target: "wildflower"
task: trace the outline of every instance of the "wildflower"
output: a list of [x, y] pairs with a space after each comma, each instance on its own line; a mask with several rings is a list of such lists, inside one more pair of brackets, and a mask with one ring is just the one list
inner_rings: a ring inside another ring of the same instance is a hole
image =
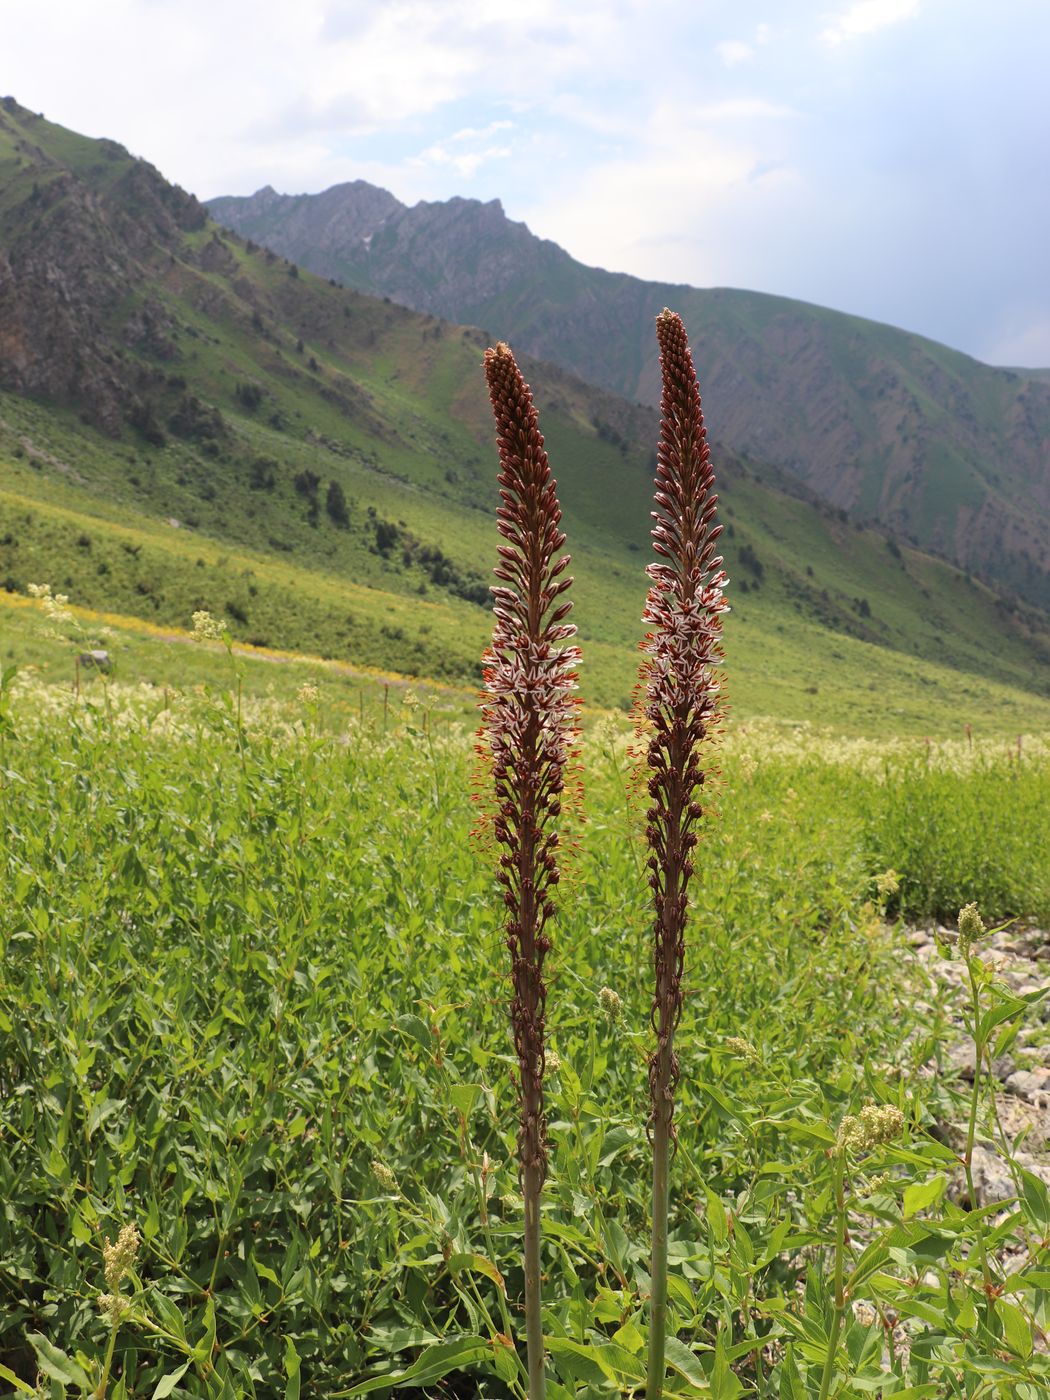
[[868, 1197], [872, 1197], [881, 1193], [891, 1186], [893, 1179], [892, 1174], [887, 1172], [875, 1176], [869, 1179], [865, 1189], [865, 1193]]
[[731, 1052], [752, 1064], [756, 1065], [760, 1064], [760, 1056], [755, 1046], [744, 1038], [733, 1036], [725, 1038], [723, 1043]]
[[875, 876], [876, 889], [880, 899], [884, 902], [898, 892], [900, 887], [900, 875], [891, 868]]
[[140, 1243], [140, 1236], [135, 1224], [131, 1223], [123, 1227], [118, 1235], [116, 1243], [111, 1244], [107, 1238], [103, 1246], [103, 1257], [104, 1269], [107, 1286], [113, 1291], [117, 1291], [123, 1278], [133, 1265]]
[[68, 626], [74, 622], [74, 617], [68, 606], [70, 597], [64, 594], [54, 594], [50, 584], [37, 584], [29, 583], [26, 588], [30, 596], [38, 600], [46, 616], [57, 626]]
[[958, 920], [958, 937], [960, 950], [965, 958], [968, 954], [972, 943], [980, 939], [988, 931], [979, 913], [977, 903], [969, 903], [960, 909]]
[[199, 642], [224, 640], [227, 633], [227, 627], [224, 619], [214, 618], [208, 610], [198, 610], [193, 613], [193, 629], [192, 636], [193, 640]]
[[380, 1159], [374, 1159], [371, 1164], [371, 1170], [376, 1181], [383, 1190], [389, 1194], [399, 1194], [399, 1187], [397, 1178], [391, 1169]]
[[525, 1303], [530, 1396], [543, 1394], [543, 1351], [540, 1284], [540, 1196], [548, 1165], [543, 1085], [546, 988], [542, 973], [550, 942], [546, 928], [555, 910], [553, 894], [560, 877], [557, 821], [577, 738], [576, 670], [579, 648], [567, 644], [577, 630], [565, 620], [573, 605], [560, 596], [570, 587], [558, 499], [532, 396], [506, 343], [486, 350], [484, 367], [496, 424], [500, 469], [499, 560], [493, 592], [495, 624], [490, 649], [485, 653], [480, 752], [489, 760], [495, 793], [493, 836], [502, 849], [497, 869], [506, 908], [506, 939], [512, 963], [512, 1025], [518, 1064], [520, 1111], [518, 1150], [525, 1214], [524, 1247]]
[[314, 704], [318, 701], [319, 695], [319, 688], [314, 684], [309, 682], [305, 682], [299, 686], [296, 693], [297, 699], [302, 706], [309, 706]]
[[98, 1296], [98, 1305], [102, 1314], [113, 1328], [117, 1327], [126, 1316], [130, 1309], [130, 1301], [119, 1293], [103, 1293]]
[[553, 1074], [559, 1072], [561, 1065], [561, 1060], [557, 1051], [552, 1048], [548, 1048], [545, 1057], [545, 1067], [548, 1072]]
[[699, 840], [693, 828], [704, 810], [697, 796], [705, 781], [698, 750], [717, 724], [720, 712], [721, 619], [727, 608], [722, 595], [726, 577], [716, 550], [721, 528], [715, 521], [717, 502], [698, 384], [681, 317], [665, 309], [656, 319], [663, 387], [656, 475], [653, 544], [658, 560], [647, 568], [650, 584], [643, 619], [651, 628], [641, 646], [645, 655], [640, 675], [639, 728], [647, 743], [649, 871], [655, 906], [653, 954], [655, 986], [651, 1017], [658, 1042], [649, 1062], [653, 1156], [653, 1243], [648, 1395], [660, 1396], [665, 1372], [667, 1292], [668, 1148], [673, 1136], [674, 1093], [680, 1070], [673, 1042], [681, 1013], [688, 885], [693, 872], [692, 851]]
[[839, 1149], [858, 1153], [868, 1151], [896, 1139], [903, 1132], [904, 1120], [902, 1112], [896, 1107], [889, 1105], [878, 1106], [869, 1104], [862, 1108], [859, 1115], [846, 1115], [840, 1125], [837, 1142]]
[[610, 1026], [614, 1026], [621, 1021], [623, 1013], [623, 1005], [621, 996], [608, 986], [603, 986], [598, 995], [598, 1003], [601, 1010], [608, 1019]]

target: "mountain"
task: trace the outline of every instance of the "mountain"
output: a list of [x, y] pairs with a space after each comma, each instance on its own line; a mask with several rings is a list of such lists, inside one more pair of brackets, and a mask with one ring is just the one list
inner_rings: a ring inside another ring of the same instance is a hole
[[1050, 605], [1050, 380], [1045, 373], [994, 369], [930, 340], [871, 321], [781, 297], [725, 288], [707, 289], [651, 282], [586, 266], [506, 216], [501, 205], [459, 198], [407, 207], [386, 192], [358, 180], [315, 195], [280, 195], [268, 186], [250, 197], [213, 199], [208, 206], [218, 221], [319, 273], [419, 310], [489, 328], [527, 351], [631, 399], [657, 403], [658, 370], [651, 328], [653, 316], [666, 304], [681, 312], [689, 330], [714, 435], [734, 450], [787, 470], [832, 505], [874, 522], [1044, 606]]
[[[357, 665], [473, 686], [491, 623], [487, 590], [495, 554], [495, 449], [481, 363], [483, 334], [327, 282], [211, 221], [201, 204], [114, 142], [79, 137], [7, 99], [0, 104], [0, 587], [16, 595], [45, 580], [85, 606], [183, 628], [198, 607], [224, 614], [237, 640], [340, 658]], [[778, 470], [719, 449], [718, 462], [734, 608], [726, 628], [735, 711], [858, 729], [929, 731], [970, 721], [1015, 729], [1050, 725], [1050, 620], [883, 532], [855, 525]], [[559, 483], [571, 545], [587, 700], [610, 708], [630, 703], [644, 595], [656, 414], [525, 356]]]

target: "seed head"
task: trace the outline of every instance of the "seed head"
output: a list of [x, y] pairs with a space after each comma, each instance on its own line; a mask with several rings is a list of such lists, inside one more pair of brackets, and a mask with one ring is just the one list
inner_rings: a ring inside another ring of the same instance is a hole
[[725, 1037], [724, 1043], [725, 1047], [738, 1056], [744, 1059], [751, 1064], [756, 1065], [760, 1064], [760, 1056], [754, 1045], [746, 1039], [734, 1036]]
[[623, 1005], [621, 996], [608, 986], [603, 986], [598, 995], [598, 1001], [600, 1009], [608, 1019], [610, 1026], [615, 1026], [621, 1021], [623, 1013]]
[[98, 1305], [102, 1314], [113, 1328], [119, 1325], [130, 1309], [130, 1301], [119, 1293], [103, 1293], [98, 1296]]
[[374, 1177], [380, 1187], [389, 1194], [399, 1194], [399, 1188], [397, 1178], [391, 1170], [381, 1159], [374, 1159], [371, 1164], [371, 1169]]
[[902, 1112], [892, 1105], [869, 1105], [862, 1108], [858, 1116], [846, 1115], [841, 1122], [838, 1135], [839, 1150], [863, 1153], [898, 1138], [903, 1133], [904, 1119]]
[[140, 1236], [135, 1224], [131, 1223], [123, 1227], [118, 1235], [116, 1243], [112, 1244], [106, 1239], [103, 1246], [103, 1256], [104, 1270], [107, 1286], [114, 1292], [118, 1291], [122, 1280], [133, 1264], [140, 1244]]
[[987, 932], [986, 927], [981, 917], [976, 903], [970, 903], [960, 909], [958, 920], [958, 929], [960, 949], [965, 956], [973, 942], [978, 940]]

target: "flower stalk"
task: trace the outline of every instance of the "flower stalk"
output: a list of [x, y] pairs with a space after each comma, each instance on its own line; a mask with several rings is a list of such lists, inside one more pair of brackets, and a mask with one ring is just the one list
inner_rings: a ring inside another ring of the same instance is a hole
[[560, 876], [558, 819], [577, 741], [576, 668], [579, 648], [568, 644], [577, 630], [565, 620], [573, 605], [562, 596], [570, 586], [558, 498], [531, 394], [506, 343], [486, 350], [484, 367], [496, 424], [500, 469], [498, 585], [493, 587], [495, 625], [491, 645], [485, 655], [480, 750], [490, 769], [495, 797], [491, 828], [500, 851], [497, 870], [506, 909], [506, 942], [511, 956], [513, 1033], [517, 1057], [520, 1104], [519, 1167], [524, 1204], [524, 1276], [529, 1398], [537, 1400], [545, 1391], [541, 1303], [540, 1200], [548, 1165], [544, 1098], [546, 989], [543, 964], [550, 945], [547, 926], [555, 911], [553, 895]]
[[648, 868], [655, 909], [653, 952], [655, 984], [651, 1015], [657, 1045], [649, 1060], [651, 1110], [649, 1127], [653, 1150], [651, 1299], [646, 1400], [659, 1400], [664, 1385], [667, 1318], [667, 1261], [670, 1157], [674, 1139], [674, 1097], [680, 1069], [673, 1042], [681, 1013], [688, 887], [694, 871], [692, 853], [698, 839], [694, 829], [704, 810], [698, 797], [705, 781], [700, 748], [717, 726], [720, 715], [721, 618], [728, 609], [722, 596], [726, 578], [715, 546], [722, 527], [715, 522], [717, 504], [698, 383], [681, 317], [666, 309], [656, 318], [662, 377], [661, 423], [656, 472], [652, 538], [658, 559], [647, 568], [650, 584], [643, 619], [650, 629], [641, 647], [645, 655], [640, 674], [640, 731], [645, 740], [650, 804], [647, 811]]

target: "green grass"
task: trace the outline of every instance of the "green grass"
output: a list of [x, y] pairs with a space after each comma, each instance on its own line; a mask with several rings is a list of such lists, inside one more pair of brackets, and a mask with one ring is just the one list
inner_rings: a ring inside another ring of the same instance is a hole
[[[219, 676], [206, 694], [98, 682], [81, 700], [30, 679], [16, 683], [1, 765], [4, 981], [0, 1006], [0, 1362], [30, 1379], [37, 1363], [27, 1334], [40, 1334], [90, 1370], [106, 1342], [97, 1307], [101, 1239], [133, 1219], [144, 1233], [139, 1310], [159, 1332], [129, 1322], [120, 1333], [115, 1370], [138, 1395], [186, 1362], [178, 1393], [193, 1396], [283, 1394], [289, 1356], [301, 1365], [302, 1395], [322, 1397], [409, 1358], [434, 1337], [481, 1336], [458, 1365], [470, 1394], [513, 1394], [514, 1350], [486, 1339], [516, 1332], [518, 1215], [505, 964], [488, 854], [472, 846], [468, 738], [399, 707], [385, 735], [375, 709], [362, 725], [332, 689], [315, 705], [246, 698], [240, 726]], [[733, 732], [722, 757], [718, 809], [701, 850], [687, 967], [672, 1252], [676, 1333], [709, 1370], [713, 1330], [736, 1317], [703, 1261], [730, 1248], [711, 1199], [731, 1204], [768, 1307], [792, 1295], [795, 1270], [786, 1234], [817, 1239], [818, 1199], [805, 1197], [813, 1135], [872, 1096], [906, 1105], [918, 1154], [933, 1084], [910, 1074], [930, 1051], [895, 939], [877, 926], [874, 876], [894, 864], [905, 914], [948, 913], [972, 896], [1000, 914], [1050, 914], [1050, 891], [1032, 863], [1050, 790], [1048, 751], [1032, 742], [1020, 761], [959, 745], [913, 760], [914, 744], [831, 741], [762, 727]], [[587, 823], [566, 883], [550, 972], [548, 1034], [561, 1064], [549, 1076], [552, 1168], [546, 1195], [548, 1334], [559, 1384], [578, 1396], [629, 1391], [643, 1326], [646, 1244], [647, 905], [635, 809], [627, 798], [622, 725], [602, 724], [586, 742]], [[624, 1020], [612, 1026], [597, 1011], [603, 985], [623, 998]], [[754, 1072], [726, 1046], [729, 1036], [750, 1041], [763, 1068]], [[812, 1124], [809, 1146], [790, 1131], [787, 1120]]]

